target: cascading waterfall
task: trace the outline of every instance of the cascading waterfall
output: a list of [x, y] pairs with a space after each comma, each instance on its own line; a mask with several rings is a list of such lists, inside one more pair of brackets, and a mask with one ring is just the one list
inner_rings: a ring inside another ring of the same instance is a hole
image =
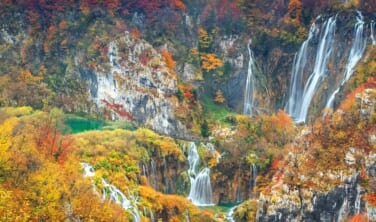
[[243, 113], [245, 115], [253, 115], [255, 91], [255, 81], [254, 72], [256, 69], [255, 59], [254, 58], [253, 53], [250, 47], [251, 43], [251, 39], [250, 39], [247, 46], [248, 51], [249, 55], [249, 59], [248, 66], [246, 84], [246, 92], [245, 90]]
[[234, 217], [233, 219], [234, 212], [237, 206], [233, 206], [235, 207], [232, 207], [226, 215], [225, 218], [226, 218], [228, 222], [235, 222]]
[[355, 35], [354, 40], [351, 47], [347, 62], [345, 71], [344, 76], [338, 88], [333, 92], [328, 101], [326, 105], [327, 108], [329, 108], [333, 109], [334, 100], [336, 95], [340, 90], [340, 89], [350, 78], [354, 71], [354, 68], [361, 58], [365, 50], [367, 42], [367, 38], [365, 37], [364, 36], [364, 22], [362, 14], [358, 11], [358, 15], [356, 18], [357, 21], [354, 28], [355, 30]]
[[[102, 195], [102, 200], [105, 200], [107, 196], [107, 192], [108, 193], [109, 199], [119, 205], [124, 209], [126, 210], [130, 209], [132, 216], [133, 214], [133, 221], [136, 222], [140, 222], [141, 220], [137, 207], [133, 206], [131, 201], [116, 187], [113, 185], [108, 183], [102, 178], [101, 177], [103, 186], [104, 187]], [[80, 164], [83, 166], [84, 170], [84, 177], [91, 177], [95, 176], [95, 172], [93, 167], [89, 164], [85, 163]], [[135, 198], [133, 197], [133, 199], [137, 199]]]
[[308, 79], [305, 85], [302, 98], [302, 102], [298, 116], [296, 116], [297, 122], [305, 122], [312, 99], [317, 89], [322, 82], [325, 78], [327, 74], [327, 68], [332, 50], [333, 43], [333, 39], [336, 27], [336, 16], [332, 16], [326, 21], [324, 25], [324, 32], [321, 38], [316, 56], [314, 68], [312, 73]]
[[343, 203], [341, 207], [338, 212], [337, 222], [341, 222], [342, 220], [342, 219], [347, 217], [348, 205], [348, 186], [346, 183], [344, 188], [345, 190], [345, 195]]
[[198, 169], [199, 157], [195, 143], [191, 142], [189, 145], [188, 157], [189, 167], [188, 172], [190, 179], [191, 186], [190, 191], [188, 198], [194, 204], [198, 206], [203, 206], [214, 205], [213, 202], [212, 191], [210, 179], [210, 169], [206, 167], [202, 171], [198, 173]]
[[356, 191], [357, 191], [355, 202], [355, 214], [359, 214], [360, 213], [361, 205], [361, 188], [358, 184], [357, 187]]
[[150, 220], [151, 222], [155, 222], [155, 219], [153, 211], [150, 209]]
[[150, 172], [149, 179], [150, 182], [152, 187], [156, 190], [158, 190], [158, 179], [156, 167], [154, 159], [151, 159], [150, 164], [151, 168]]
[[256, 164], [252, 164], [250, 167], [250, 192], [253, 192], [254, 187], [256, 186], [257, 172], [257, 166]]
[[286, 105], [285, 110], [288, 114], [294, 118], [298, 117], [299, 113], [300, 113], [300, 109], [302, 102], [303, 86], [304, 70], [306, 66], [307, 61], [307, 57], [308, 45], [314, 35], [316, 30], [316, 26], [314, 22], [310, 29], [308, 38], [303, 42], [297, 54], [295, 54], [292, 70], [292, 75], [289, 93], [290, 96]]
[[374, 34], [375, 21], [374, 23], [373, 19], [370, 24], [370, 26], [371, 32], [370, 37], [372, 41], [372, 45], [376, 45], [376, 40]]
[[84, 171], [84, 177], [93, 177], [95, 175], [95, 171], [93, 167], [90, 165], [86, 163], [81, 163], [82, 167], [83, 165]]
[[[314, 33], [316, 28], [314, 24], [311, 28], [310, 34], [307, 40], [302, 44], [304, 44], [299, 51], [295, 61], [293, 74], [290, 92], [290, 97], [286, 109], [287, 113], [291, 115], [296, 122], [305, 122], [312, 99], [318, 88], [327, 75], [327, 69], [331, 53], [333, 49], [333, 42], [336, 26], [336, 15], [328, 19], [322, 26], [323, 33], [321, 31], [320, 39], [314, 65], [313, 70], [306, 83], [305, 82], [304, 90], [301, 90], [301, 83], [303, 76], [306, 62], [307, 50], [307, 46]], [[301, 95], [301, 99], [295, 99]]]

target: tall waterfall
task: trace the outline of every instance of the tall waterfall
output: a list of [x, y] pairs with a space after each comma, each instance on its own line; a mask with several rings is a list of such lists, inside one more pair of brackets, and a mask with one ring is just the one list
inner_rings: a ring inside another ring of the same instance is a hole
[[336, 95], [340, 90], [340, 89], [350, 78], [354, 71], [354, 68], [361, 58], [365, 50], [367, 42], [367, 38], [364, 35], [364, 22], [362, 14], [358, 11], [358, 15], [356, 19], [357, 21], [354, 28], [355, 32], [354, 40], [352, 44], [352, 45], [348, 58], [344, 75], [338, 88], [333, 92], [328, 101], [326, 105], [327, 108], [329, 108], [333, 109], [334, 100]]
[[376, 45], [376, 40], [375, 39], [374, 32], [375, 22], [372, 20], [370, 24], [371, 33], [370, 36], [372, 41], [372, 45]]
[[[290, 99], [294, 102], [291, 102], [291, 110], [287, 110], [290, 115], [298, 122], [305, 122], [307, 117], [308, 111], [313, 97], [317, 89], [321, 84], [327, 75], [327, 69], [330, 57], [333, 50], [333, 42], [336, 26], [336, 15], [328, 19], [322, 26], [322, 30], [325, 30], [321, 34], [313, 70], [306, 83], [303, 90], [302, 95], [302, 100], [294, 101], [294, 96]], [[294, 67], [297, 69], [304, 70], [304, 67]], [[298, 64], [294, 66], [299, 66], [302, 64]], [[308, 44], [308, 40], [306, 44]], [[291, 90], [292, 92], [295, 90]]]
[[308, 44], [311, 40], [316, 30], [316, 26], [314, 22], [310, 29], [308, 38], [303, 42], [297, 54], [295, 54], [292, 71], [291, 84], [290, 83], [289, 94], [290, 96], [286, 105], [285, 109], [287, 113], [291, 116], [295, 118], [299, 115], [302, 102], [303, 86], [304, 70], [306, 66], [307, 58]]
[[[119, 205], [124, 209], [126, 210], [130, 209], [132, 216], [133, 214], [133, 221], [136, 222], [140, 222], [141, 220], [140, 215], [136, 206], [134, 206], [130, 200], [116, 187], [114, 185], [107, 183], [102, 177], [102, 183], [104, 188], [102, 194], [102, 198], [104, 201], [107, 197], [107, 193], [111, 202], [112, 201]], [[95, 173], [94, 169], [91, 165], [86, 163], [82, 163], [82, 165], [84, 169], [84, 176], [87, 177], [91, 177], [95, 176]], [[137, 199], [135, 198], [133, 197], [133, 199]]]
[[206, 167], [202, 171], [198, 173], [199, 156], [197, 150], [195, 143], [191, 142], [189, 145], [188, 157], [189, 165], [188, 174], [189, 174], [191, 186], [190, 191], [188, 198], [194, 204], [198, 206], [202, 206], [213, 205], [213, 201], [211, 184], [210, 179], [210, 169]]
[[244, 97], [244, 101], [243, 114], [246, 115], [253, 115], [255, 91], [255, 80], [254, 73], [256, 69], [255, 59], [254, 58], [253, 53], [250, 47], [251, 41], [251, 39], [250, 39], [247, 46], [248, 51], [249, 55], [249, 59], [248, 66], [246, 84], [246, 89]]

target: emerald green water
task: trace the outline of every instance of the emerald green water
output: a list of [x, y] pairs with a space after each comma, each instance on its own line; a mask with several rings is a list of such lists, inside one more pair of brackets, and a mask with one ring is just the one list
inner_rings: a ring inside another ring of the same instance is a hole
[[74, 115], [66, 115], [65, 118], [64, 123], [67, 127], [68, 128], [63, 131], [64, 134], [74, 134], [92, 130], [106, 130], [123, 129], [132, 131], [136, 130], [136, 126], [130, 122], [124, 121], [108, 122], [101, 120], [87, 118], [81, 117]]
[[106, 125], [107, 124], [103, 121], [90, 119], [81, 118], [77, 117], [73, 117], [71, 118], [67, 118], [64, 122], [64, 124], [68, 126], [68, 128], [65, 133], [75, 134], [76, 133], [80, 133], [85, 131], [94, 130], [102, 130]]

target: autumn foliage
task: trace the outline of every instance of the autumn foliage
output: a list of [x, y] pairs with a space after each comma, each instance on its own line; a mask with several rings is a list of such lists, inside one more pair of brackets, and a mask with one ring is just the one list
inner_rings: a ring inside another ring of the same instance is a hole
[[167, 67], [172, 71], [173, 71], [176, 65], [176, 63], [173, 59], [171, 54], [166, 50], [163, 50], [161, 53], [165, 60]]

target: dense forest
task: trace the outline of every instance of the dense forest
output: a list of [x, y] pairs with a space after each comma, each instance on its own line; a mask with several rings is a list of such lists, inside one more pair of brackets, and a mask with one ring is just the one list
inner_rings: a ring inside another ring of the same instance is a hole
[[0, 8], [0, 221], [131, 221], [135, 222], [186, 221], [221, 221], [225, 222], [242, 221], [349, 221], [353, 222], [376, 221], [376, 36], [375, 32], [376, 1], [371, 0], [142, 0], [1, 0]]

